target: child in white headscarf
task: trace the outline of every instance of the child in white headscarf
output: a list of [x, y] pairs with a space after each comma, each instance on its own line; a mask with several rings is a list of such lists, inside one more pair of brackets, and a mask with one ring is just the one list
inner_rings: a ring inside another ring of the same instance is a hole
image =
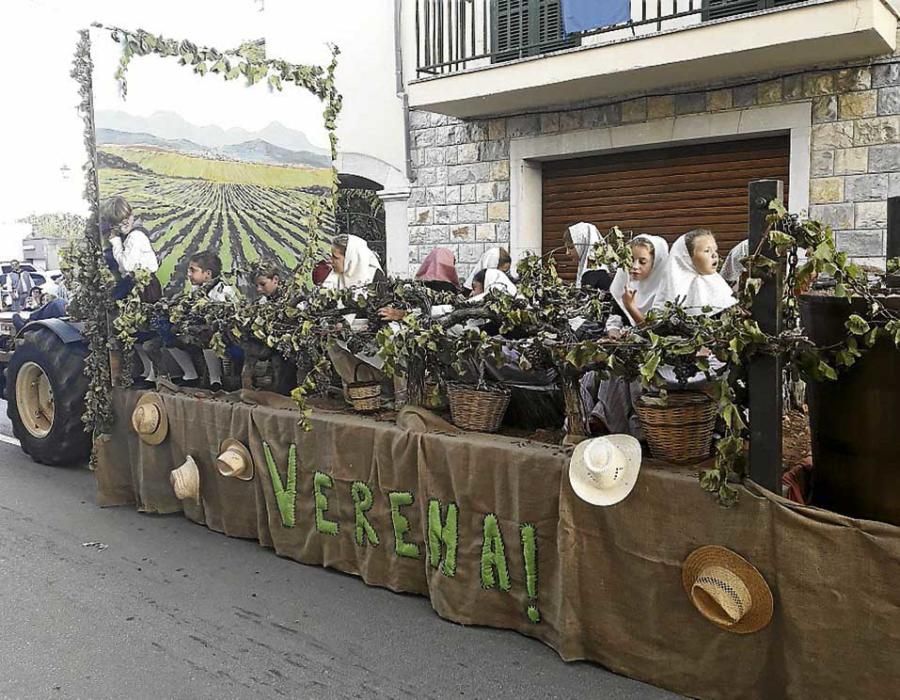
[[472, 281], [472, 295], [467, 299], [471, 302], [477, 302], [481, 300], [493, 290], [497, 290], [515, 297], [518, 292], [516, 286], [503, 271], [496, 269], [485, 269], [476, 274]]
[[[619, 269], [610, 287], [610, 292], [631, 326], [641, 325], [652, 308], [666, 265], [668, 254], [668, 243], [661, 237], [642, 234], [631, 240], [632, 262], [631, 270]], [[600, 381], [598, 372], [586, 372], [580, 383], [582, 401], [591, 431], [605, 429], [615, 433], [627, 433], [642, 439], [641, 426], [634, 407], [634, 402], [640, 394], [639, 382], [630, 382], [620, 377], [611, 377]], [[623, 322], [621, 316], [614, 314], [608, 319], [606, 327], [608, 334], [615, 335], [621, 333]]]
[[[625, 316], [629, 324], [633, 326], [640, 325], [652, 308], [662, 281], [669, 250], [667, 242], [662, 237], [645, 234], [640, 234], [632, 239], [629, 245], [632, 251], [632, 264], [629, 270], [621, 269], [617, 271], [610, 287], [610, 293]], [[613, 315], [607, 325], [608, 330], [613, 327], [621, 327], [621, 316]], [[619, 320], [617, 325], [613, 319]]]
[[496, 269], [508, 275], [511, 268], [511, 257], [509, 253], [505, 248], [499, 247], [491, 247], [484, 251], [484, 252], [466, 279], [464, 285], [465, 288], [471, 291], [473, 288], [473, 282], [476, 275], [483, 270]]
[[601, 237], [599, 231], [595, 225], [585, 222], [579, 222], [569, 227], [564, 235], [564, 242], [567, 252], [571, 258], [576, 259], [578, 264], [575, 282], [576, 287], [582, 287], [585, 273], [594, 269], [604, 270], [608, 273], [608, 267], [604, 265], [598, 267], [592, 266], [590, 258], [595, 245], [601, 241]]
[[672, 247], [652, 308], [661, 308], [668, 302], [681, 304], [689, 315], [707, 314], [713, 315], [733, 306], [737, 302], [729, 285], [717, 271], [719, 259], [717, 242], [713, 233], [706, 229], [696, 229], [680, 237]]
[[332, 270], [322, 284], [322, 288], [343, 290], [367, 285], [373, 282], [379, 276], [384, 275], [381, 265], [376, 254], [368, 248], [366, 241], [354, 235], [339, 235], [332, 240], [331, 259]]

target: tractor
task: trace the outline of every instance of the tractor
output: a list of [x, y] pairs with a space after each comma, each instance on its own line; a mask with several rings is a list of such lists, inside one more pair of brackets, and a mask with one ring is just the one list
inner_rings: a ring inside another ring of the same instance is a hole
[[82, 421], [89, 381], [84, 367], [89, 347], [81, 332], [81, 324], [57, 318], [28, 322], [17, 332], [14, 326], [11, 312], [2, 312], [0, 317], [0, 388], [7, 402], [7, 412], [14, 434], [24, 451], [36, 462], [56, 466], [84, 464], [90, 454], [91, 438]]

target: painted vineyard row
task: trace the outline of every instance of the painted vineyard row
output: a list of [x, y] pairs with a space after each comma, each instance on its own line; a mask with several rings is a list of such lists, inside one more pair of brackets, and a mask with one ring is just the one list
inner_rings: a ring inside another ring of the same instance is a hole
[[[272, 188], [249, 184], [214, 183], [200, 180], [179, 179], [114, 169], [100, 169], [101, 196], [123, 195], [131, 203], [137, 216], [150, 233], [152, 244], [160, 260], [160, 280], [167, 294], [179, 291], [186, 283], [187, 259], [195, 252], [210, 249], [219, 253], [225, 270], [247, 270], [252, 263], [261, 258], [280, 259], [288, 270], [296, 265], [309, 231], [308, 216], [313, 195], [299, 190]], [[329, 213], [320, 224], [327, 232], [334, 229], [333, 216]]]

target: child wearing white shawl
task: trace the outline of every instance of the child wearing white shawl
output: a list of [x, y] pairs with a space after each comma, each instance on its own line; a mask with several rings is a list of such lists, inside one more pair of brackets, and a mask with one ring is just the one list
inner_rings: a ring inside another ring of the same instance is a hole
[[[364, 287], [384, 274], [377, 256], [369, 249], [365, 240], [353, 235], [340, 235], [333, 238], [331, 250], [332, 271], [320, 286], [324, 289], [340, 290], [360, 288], [360, 295], [365, 293]], [[334, 367], [344, 382], [384, 380], [384, 376], [381, 370], [384, 363], [380, 357], [351, 353], [344, 341], [334, 341], [328, 347], [328, 353]], [[347, 314], [344, 318], [352, 326], [355, 320], [355, 314]]]
[[[637, 236], [630, 242], [633, 263], [630, 270], [618, 269], [609, 291], [632, 326], [640, 325], [651, 310], [666, 267], [668, 244], [662, 237], [642, 234]], [[643, 436], [639, 420], [634, 409], [634, 402], [640, 394], [640, 384], [615, 376], [599, 381], [599, 373], [592, 371], [582, 377], [580, 385], [582, 401], [591, 430], [604, 428], [614, 433], [628, 433], [642, 440]], [[622, 318], [617, 315], [611, 315], [606, 324], [607, 332], [611, 334], [621, 332]]]
[[509, 253], [505, 248], [499, 247], [492, 247], [485, 250], [465, 280], [464, 287], [469, 290], [472, 290], [473, 281], [476, 275], [483, 270], [498, 269], [505, 274], [508, 274], [511, 268], [511, 257]]
[[368, 248], [366, 241], [354, 235], [339, 235], [332, 241], [331, 256], [332, 270], [322, 284], [322, 288], [343, 290], [368, 285], [374, 281], [379, 272], [383, 273], [381, 265], [376, 254]]
[[[669, 252], [668, 244], [662, 237], [645, 234], [641, 234], [634, 237], [630, 243], [633, 263], [629, 271], [621, 268], [617, 271], [610, 287], [610, 293], [632, 326], [640, 325], [653, 306], [662, 281]], [[621, 316], [611, 316], [607, 324], [607, 330], [621, 325]]]
[[[574, 258], [577, 254], [578, 264], [575, 282], [575, 286], [580, 289], [585, 272], [592, 269], [590, 258], [595, 245], [601, 241], [601, 237], [599, 231], [595, 225], [585, 222], [579, 222], [569, 227], [564, 236], [564, 241], [567, 251]], [[605, 265], [596, 269], [608, 269]]]
[[681, 236], [672, 247], [652, 308], [662, 308], [669, 302], [680, 304], [689, 315], [713, 315], [733, 306], [737, 302], [729, 285], [718, 272], [718, 247], [713, 233], [706, 229], [696, 229]]

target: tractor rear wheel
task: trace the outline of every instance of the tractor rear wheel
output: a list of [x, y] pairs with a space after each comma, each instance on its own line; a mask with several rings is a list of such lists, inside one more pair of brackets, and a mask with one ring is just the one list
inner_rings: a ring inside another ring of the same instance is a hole
[[14, 434], [21, 444], [23, 450], [39, 463], [60, 466], [83, 464], [90, 454], [91, 439], [82, 422], [88, 385], [88, 379], [85, 373], [86, 346], [82, 343], [64, 343], [48, 328], [37, 328], [27, 333], [13, 353], [7, 372], [8, 402], [7, 412], [12, 424]]

